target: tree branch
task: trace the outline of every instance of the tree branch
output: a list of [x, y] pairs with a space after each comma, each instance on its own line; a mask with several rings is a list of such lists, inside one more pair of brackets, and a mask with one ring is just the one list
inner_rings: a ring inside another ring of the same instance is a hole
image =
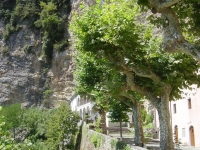
[[161, 9], [165, 8], [170, 7], [175, 4], [179, 2], [179, 0], [165, 0], [167, 1], [163, 2], [159, 5], [159, 9]]
[[179, 0], [164, 0], [166, 1], [158, 0], [148, 0], [149, 3], [151, 7], [156, 9], [157, 11], [158, 12], [163, 9], [166, 8], [170, 7], [175, 4], [179, 2]]
[[160, 82], [160, 78], [154, 73], [150, 70], [145, 69], [141, 69], [135, 66], [133, 66], [131, 67], [124, 64], [121, 64], [121, 68], [122, 66], [123, 70], [128, 71], [132, 71], [138, 76], [147, 78], [151, 79], [155, 82]]
[[190, 55], [195, 59], [199, 61], [200, 61], [200, 48], [198, 48], [193, 44], [192, 44], [186, 40], [185, 39], [183, 35], [181, 30], [179, 21], [176, 14], [174, 12], [170, 7], [175, 4], [179, 2], [179, 0], [169, 0], [171, 1], [164, 0], [166, 1], [162, 3], [161, 4], [159, 0], [149, 0], [150, 5], [153, 9], [154, 7], [157, 13], [158, 12], [162, 14], [166, 19], [168, 22], [168, 26], [164, 27], [163, 37], [163, 41], [162, 46], [163, 50], [170, 53], [178, 52], [182, 52]]

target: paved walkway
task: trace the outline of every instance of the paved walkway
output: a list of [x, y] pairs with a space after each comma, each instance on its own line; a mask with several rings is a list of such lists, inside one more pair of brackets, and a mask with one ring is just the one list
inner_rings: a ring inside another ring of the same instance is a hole
[[[147, 150], [147, 147], [150, 150], [160, 150], [159, 145], [159, 140], [155, 139], [150, 140], [145, 146], [146, 148], [135, 147], [134, 145], [134, 141], [133, 137], [134, 135], [130, 133], [131, 134], [123, 134], [123, 141], [127, 143], [129, 146], [130, 144], [131, 149], [134, 150]], [[175, 147], [175, 150], [200, 150], [200, 146], [199, 148], [185, 145], [179, 145], [179, 147]], [[117, 138], [119, 138], [119, 134], [114, 133], [112, 134], [113, 133], [109, 134], [111, 136]]]

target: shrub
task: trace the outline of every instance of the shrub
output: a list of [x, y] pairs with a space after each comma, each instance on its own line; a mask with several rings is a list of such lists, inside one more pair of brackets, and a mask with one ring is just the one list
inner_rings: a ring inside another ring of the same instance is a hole
[[3, 47], [3, 49], [2, 53], [4, 56], [8, 56], [9, 54], [9, 50], [8, 46], [4, 46], [6, 47]]
[[49, 96], [54, 92], [52, 90], [48, 89], [47, 90], [43, 92], [43, 95], [44, 99], [51, 97]]

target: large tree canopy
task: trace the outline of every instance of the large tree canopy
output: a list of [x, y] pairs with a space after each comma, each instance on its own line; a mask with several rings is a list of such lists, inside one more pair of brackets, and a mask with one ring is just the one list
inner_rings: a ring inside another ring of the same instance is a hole
[[152, 13], [157, 14], [155, 15], [151, 15], [150, 20], [154, 22], [155, 25], [161, 27], [163, 31], [163, 44], [162, 48], [167, 52], [182, 52], [191, 55], [191, 56], [199, 61], [200, 59], [200, 38], [199, 40], [200, 31], [199, 27], [200, 23], [200, 17], [199, 19], [200, 11], [200, 1], [198, 0], [143, 0], [139, 0], [136, 2], [142, 6], [144, 6], [150, 9], [151, 9]]
[[[151, 25], [145, 25], [138, 21], [139, 15], [141, 13], [138, 5], [136, 5], [134, 0], [126, 1], [120, 1], [116, 1], [102, 6], [96, 5], [92, 7], [83, 9], [81, 14], [74, 15], [71, 24], [71, 28], [75, 36], [76, 42], [75, 41], [76, 47], [79, 52], [89, 52], [95, 55], [95, 59], [99, 59], [103, 58], [111, 64], [109, 67], [118, 72], [119, 78], [123, 76], [124, 81], [123, 88], [127, 93], [131, 91], [136, 92], [143, 95], [152, 102], [153, 105], [157, 108], [159, 115], [161, 135], [161, 140], [160, 145], [163, 150], [173, 149], [171, 127], [170, 129], [169, 112], [169, 100], [180, 96], [181, 88], [186, 88], [195, 83], [199, 83], [199, 77], [197, 73], [199, 67], [197, 62], [191, 57], [185, 54], [181, 53], [165, 54], [161, 49], [161, 42], [160, 38], [153, 35], [152, 31], [153, 29]], [[98, 78], [96, 78], [97, 82]]]

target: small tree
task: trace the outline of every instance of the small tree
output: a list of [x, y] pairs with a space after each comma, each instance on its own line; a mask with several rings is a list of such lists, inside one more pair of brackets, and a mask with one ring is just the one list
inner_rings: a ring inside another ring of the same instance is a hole
[[34, 108], [30, 108], [26, 110], [24, 110], [24, 111], [21, 122], [20, 126], [22, 129], [27, 131], [27, 135], [26, 135], [29, 140], [34, 143], [35, 142], [38, 140], [46, 140], [46, 134], [45, 136], [46, 130], [46, 124], [50, 114], [51, 114], [51, 110], [49, 111], [44, 111], [41, 109], [37, 107], [32, 107]]
[[14, 104], [7, 106], [3, 107], [2, 111], [0, 113], [1, 114], [4, 116], [4, 120], [6, 124], [7, 125], [2, 127], [6, 129], [4, 130], [7, 130], [12, 129], [13, 131], [13, 135], [15, 139], [15, 128], [16, 130], [17, 126], [18, 128], [21, 122], [21, 118], [23, 111], [21, 108], [21, 104], [17, 103], [18, 104]]
[[70, 106], [65, 104], [66, 103], [62, 103], [60, 106], [50, 118], [47, 124], [47, 144], [50, 150], [61, 149], [59, 150], [69, 149], [73, 149], [74, 147], [74, 146], [73, 142], [75, 133], [78, 131], [77, 124], [79, 118], [78, 114], [71, 111]]
[[[11, 150], [25, 149], [29, 149], [29, 148], [31, 144], [27, 141], [21, 143], [17, 143], [12, 137], [10, 131], [5, 128], [5, 126], [7, 126], [6, 122], [5, 121], [6, 118], [1, 114], [0, 117], [0, 149], [3, 150], [8, 150], [13, 149]], [[2, 107], [0, 105], [0, 112], [2, 111]]]
[[119, 122], [120, 124], [120, 139], [122, 142], [122, 122], [128, 122], [129, 120], [129, 118], [127, 112], [130, 112], [131, 111], [129, 107], [122, 102], [118, 100], [112, 100], [114, 101], [110, 101], [109, 106], [110, 104], [110, 111], [109, 109], [110, 113], [109, 118], [110, 118], [112, 122]]

